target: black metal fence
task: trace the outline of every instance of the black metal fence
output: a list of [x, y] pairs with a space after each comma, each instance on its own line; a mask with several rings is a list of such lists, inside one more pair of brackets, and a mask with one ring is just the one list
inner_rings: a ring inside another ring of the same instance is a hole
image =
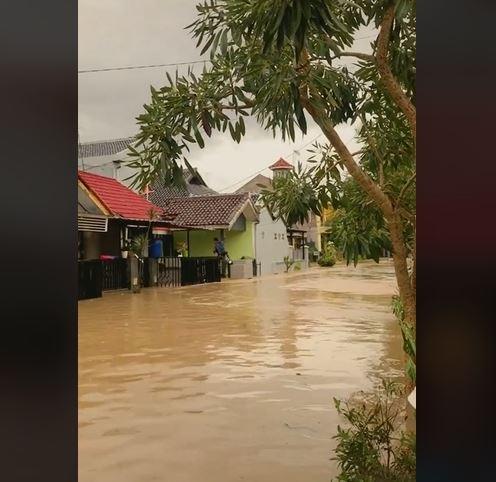
[[199, 258], [193, 257], [189, 257], [185, 258], [181, 258], [181, 284], [182, 286], [205, 283], [216, 282], [221, 282], [221, 269], [219, 259], [216, 257], [203, 257]]
[[175, 257], [165, 257], [158, 260], [158, 269], [157, 282], [159, 286], [173, 287], [177, 286], [181, 286], [181, 258]]
[[[165, 257], [158, 260], [156, 276], [158, 286], [173, 287], [215, 282], [221, 282], [221, 267], [218, 258], [214, 257], [203, 258], [171, 257]], [[109, 260], [97, 260], [79, 261], [78, 265], [79, 271], [79, 300], [101, 297], [104, 290], [130, 289], [130, 281], [129, 264], [127, 259], [117, 258]], [[139, 260], [139, 277], [141, 286], [151, 286], [150, 271], [150, 259]]]
[[125, 289], [130, 287], [129, 272], [128, 263], [127, 259], [119, 258], [109, 260], [102, 260], [102, 288], [104, 291], [108, 290]]
[[99, 260], [89, 260], [87, 261], [78, 261], [78, 299], [81, 300], [102, 297], [102, 262]]

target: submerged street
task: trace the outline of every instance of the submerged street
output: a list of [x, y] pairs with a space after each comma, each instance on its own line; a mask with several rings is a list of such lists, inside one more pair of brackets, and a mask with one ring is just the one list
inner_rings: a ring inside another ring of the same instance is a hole
[[336, 472], [335, 462], [331, 460], [337, 423], [344, 423], [336, 413], [332, 397], [344, 398], [359, 390], [369, 390], [379, 384], [381, 378], [402, 376], [401, 334], [391, 310], [391, 297], [396, 291], [392, 263], [382, 259], [380, 264], [365, 261], [356, 268], [339, 265], [329, 269], [316, 268], [291, 274], [178, 288], [151, 288], [134, 295], [128, 292], [106, 293], [104, 298], [79, 302], [79, 482], [227, 482], [242, 481], [265, 482], [328, 482]]

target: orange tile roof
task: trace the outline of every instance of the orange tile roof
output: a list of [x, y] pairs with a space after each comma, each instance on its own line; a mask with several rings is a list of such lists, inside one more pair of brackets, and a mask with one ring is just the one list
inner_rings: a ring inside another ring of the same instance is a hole
[[293, 166], [284, 159], [283, 158], [279, 158], [279, 160], [275, 163], [273, 165], [269, 166], [269, 169], [274, 170], [283, 169], [292, 170], [293, 168]]
[[114, 215], [124, 219], [137, 220], [149, 220], [150, 216], [150, 211], [153, 210], [159, 215], [163, 215], [163, 210], [119, 182], [115, 179], [83, 171], [78, 171], [78, 178], [88, 190], [92, 192], [107, 209]]

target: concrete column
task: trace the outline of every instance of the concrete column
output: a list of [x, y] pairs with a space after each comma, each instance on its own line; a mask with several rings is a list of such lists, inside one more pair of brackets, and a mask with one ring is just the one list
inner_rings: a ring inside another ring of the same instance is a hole
[[130, 288], [133, 293], [139, 293], [141, 288], [139, 277], [139, 262], [138, 258], [134, 255], [133, 255], [128, 258], [129, 262], [130, 276], [130, 284], [131, 284]]
[[149, 278], [150, 286], [153, 287], [153, 286], [157, 286], [158, 282], [158, 260], [153, 258], [149, 258], [148, 260]]

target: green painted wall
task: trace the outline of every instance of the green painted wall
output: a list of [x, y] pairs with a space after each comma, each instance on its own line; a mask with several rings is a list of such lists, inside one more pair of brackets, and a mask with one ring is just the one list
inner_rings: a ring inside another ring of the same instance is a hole
[[[243, 256], [248, 257], [254, 257], [254, 223], [246, 221], [246, 231], [225, 231], [224, 240], [225, 248], [229, 254], [230, 258], [234, 260], [239, 259]], [[190, 256], [196, 257], [213, 256], [214, 243], [213, 238], [216, 237], [220, 239], [220, 231], [211, 231], [203, 230], [193, 231], [190, 231]], [[174, 249], [177, 249], [177, 242], [187, 241], [187, 236], [186, 231], [173, 231]]]
[[231, 231], [225, 232], [225, 239], [224, 241], [225, 247], [231, 259], [236, 260], [241, 258], [242, 256], [254, 258], [255, 257], [254, 248], [254, 222], [246, 221], [246, 231]]

